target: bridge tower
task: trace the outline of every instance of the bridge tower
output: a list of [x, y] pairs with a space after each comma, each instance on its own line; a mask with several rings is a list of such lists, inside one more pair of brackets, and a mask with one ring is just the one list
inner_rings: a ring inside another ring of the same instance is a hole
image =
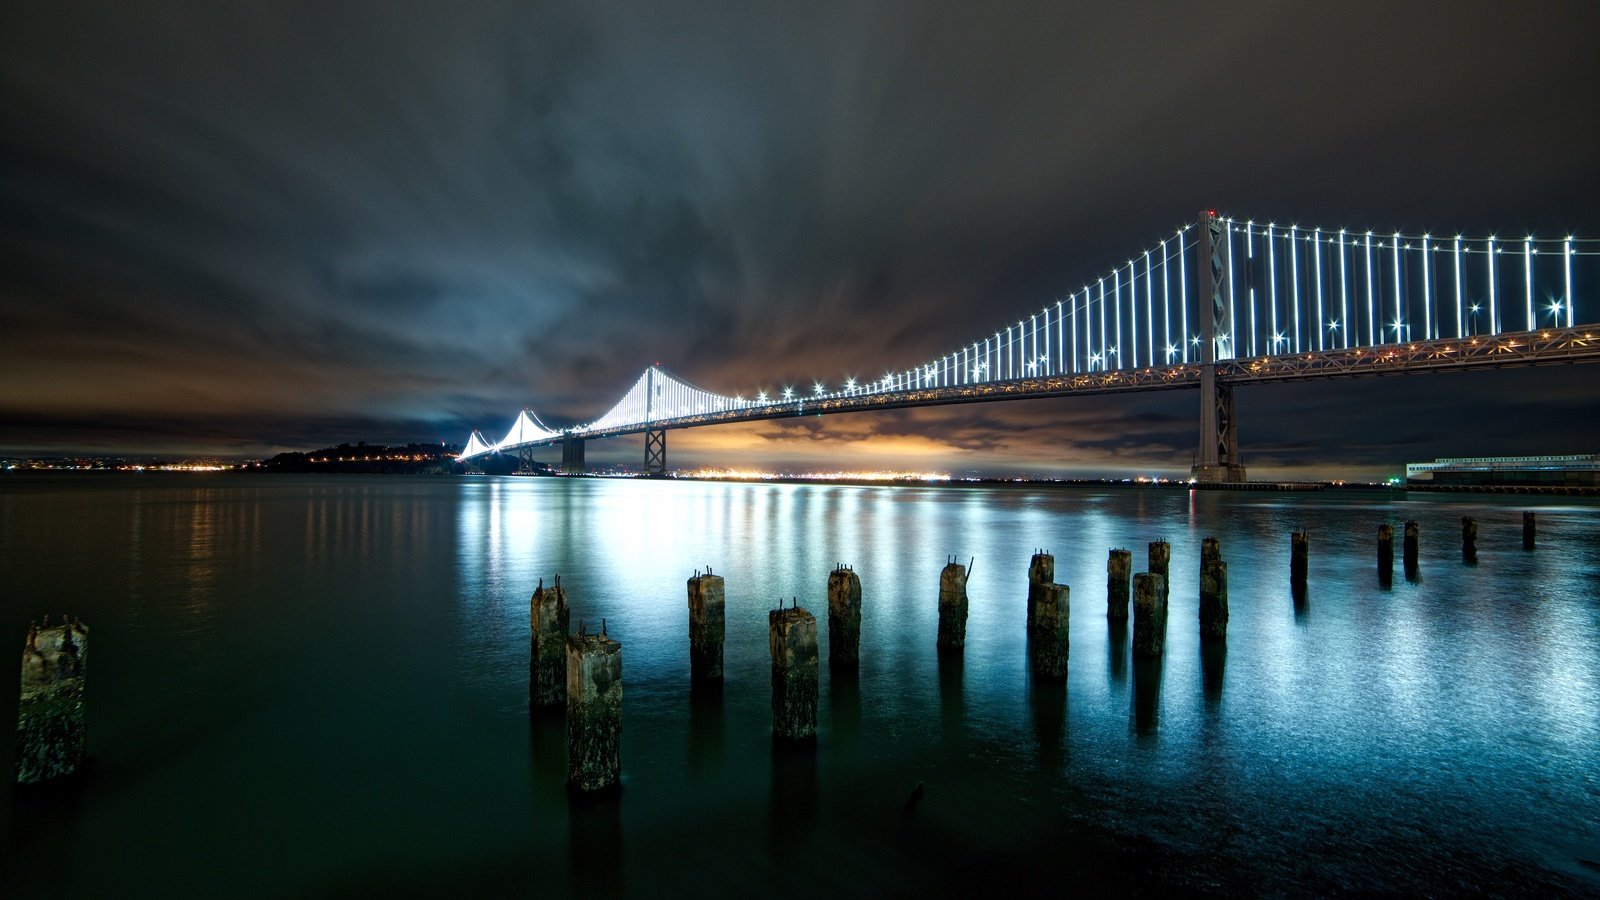
[[1232, 319], [1227, 282], [1225, 221], [1213, 210], [1203, 210], [1198, 217], [1197, 262], [1196, 266], [1199, 295], [1201, 392], [1199, 452], [1191, 475], [1201, 483], [1245, 482], [1246, 473], [1239, 454], [1232, 385], [1216, 383], [1216, 360], [1234, 357], [1234, 336], [1227, 332], [1227, 323]]
[[[666, 473], [666, 435], [664, 429], [647, 428], [645, 435], [645, 449], [644, 472], [647, 477], [664, 477]], [[647, 369], [646, 382], [646, 422], [653, 421], [654, 400], [662, 388], [657, 382], [658, 374], [656, 368], [653, 366]]]

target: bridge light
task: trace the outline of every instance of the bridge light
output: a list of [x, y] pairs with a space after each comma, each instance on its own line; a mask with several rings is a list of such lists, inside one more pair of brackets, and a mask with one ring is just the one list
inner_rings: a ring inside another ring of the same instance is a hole
[[785, 387], [783, 390], [783, 396], [785, 400], [793, 400], [794, 390], [790, 387]]

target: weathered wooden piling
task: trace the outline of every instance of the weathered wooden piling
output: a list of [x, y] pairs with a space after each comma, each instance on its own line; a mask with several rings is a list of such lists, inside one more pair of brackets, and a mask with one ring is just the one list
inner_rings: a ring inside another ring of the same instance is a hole
[[1170, 599], [1170, 562], [1171, 552], [1170, 543], [1163, 541], [1156, 541], [1148, 543], [1147, 570], [1150, 574], [1160, 575], [1163, 580], [1163, 599]]
[[1133, 599], [1133, 623], [1132, 654], [1139, 658], [1154, 658], [1163, 655], [1168, 608], [1163, 580], [1160, 576], [1148, 573], [1139, 573], [1132, 577]]
[[1536, 523], [1535, 512], [1525, 510], [1522, 514], [1522, 541], [1524, 550], [1531, 551], [1535, 549], [1536, 535]]
[[88, 630], [81, 622], [64, 617], [60, 627], [51, 627], [46, 616], [43, 628], [31, 623], [22, 656], [18, 720], [15, 753], [15, 776], [18, 784], [32, 784], [75, 773], [87, 757], [87, 737], [84, 701], [86, 674]]
[[951, 559], [941, 572], [939, 591], [939, 619], [937, 643], [939, 651], [959, 651], [963, 649], [968, 607], [966, 586], [970, 571]]
[[1054, 556], [1039, 549], [1030, 559], [1028, 573], [1027, 622], [1027, 634], [1031, 637], [1037, 624], [1037, 610], [1042, 597], [1044, 586], [1054, 582]]
[[1477, 547], [1476, 543], [1478, 531], [1476, 520], [1472, 517], [1462, 517], [1462, 554], [1465, 562], [1477, 562]]
[[1216, 538], [1205, 538], [1202, 544], [1199, 601], [1199, 623], [1202, 639], [1225, 639], [1229, 615], [1226, 564], [1220, 557], [1220, 546]]
[[1417, 571], [1419, 566], [1419, 524], [1413, 520], [1408, 520], [1404, 523], [1403, 538], [1403, 567], [1408, 576], [1414, 575]]
[[696, 681], [717, 681], [723, 679], [723, 657], [725, 630], [725, 584], [722, 576], [715, 576], [709, 567], [703, 573], [697, 572], [687, 582], [691, 678]]
[[1307, 586], [1308, 576], [1309, 536], [1308, 532], [1296, 531], [1291, 533], [1291, 585], [1293, 589], [1302, 590]]
[[1107, 566], [1107, 618], [1117, 620], [1126, 620], [1128, 616], [1131, 563], [1131, 551], [1124, 549], [1113, 549], [1109, 552]]
[[530, 621], [531, 627], [530, 702], [535, 708], [559, 705], [566, 700], [567, 672], [567, 655], [566, 642], [569, 626], [569, 608], [557, 574], [552, 588], [546, 588], [541, 580], [531, 599]]
[[586, 634], [581, 622], [578, 634], [565, 638], [566, 672], [566, 702], [568, 745], [568, 782], [575, 789], [586, 792], [598, 791], [618, 785], [620, 778], [620, 746], [623, 687], [621, 644], [607, 636], [604, 621], [599, 635]]
[[774, 737], [785, 740], [814, 739], [816, 731], [819, 675], [818, 670], [817, 628], [814, 616], [805, 609], [792, 606], [769, 611], [769, 643], [772, 665], [771, 669], [772, 695], [771, 705]]
[[1047, 582], [1038, 586], [1035, 625], [1031, 632], [1028, 647], [1034, 677], [1046, 680], [1061, 680], [1067, 678], [1069, 650], [1070, 590], [1068, 586]]
[[827, 592], [828, 604], [829, 654], [830, 668], [837, 670], [852, 670], [858, 668], [862, 594], [860, 579], [852, 569], [842, 564], [830, 573]]
[[1378, 533], [1378, 571], [1381, 580], [1387, 581], [1392, 579], [1393, 559], [1393, 528], [1389, 523], [1384, 523], [1379, 526]]

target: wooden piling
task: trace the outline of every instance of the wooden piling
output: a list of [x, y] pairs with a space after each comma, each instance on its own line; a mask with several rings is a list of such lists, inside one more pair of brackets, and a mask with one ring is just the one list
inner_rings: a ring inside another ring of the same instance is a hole
[[22, 657], [15, 758], [15, 776], [18, 784], [33, 784], [76, 773], [87, 759], [87, 736], [84, 700], [86, 677], [88, 629], [79, 622], [64, 618], [60, 627], [50, 627], [47, 616], [42, 627], [30, 625]]
[[1131, 551], [1124, 549], [1113, 549], [1109, 551], [1107, 566], [1107, 615], [1108, 619], [1125, 621], [1128, 617], [1131, 564]]
[[841, 565], [830, 573], [827, 592], [828, 604], [829, 654], [830, 668], [836, 670], [853, 670], [859, 667], [859, 644], [862, 597], [861, 582], [852, 568]]
[[1132, 654], [1138, 658], [1156, 658], [1163, 654], [1168, 608], [1161, 576], [1145, 573], [1140, 573], [1132, 577], [1133, 599], [1133, 623]]
[[620, 745], [623, 686], [621, 644], [607, 636], [603, 625], [599, 635], [585, 634], [583, 629], [565, 640], [566, 664], [566, 701], [568, 744], [568, 782], [575, 790], [592, 792], [615, 787], [620, 783]]
[[1035, 552], [1031, 558], [1028, 571], [1027, 621], [1027, 633], [1031, 637], [1037, 625], [1037, 611], [1046, 585], [1052, 583], [1054, 578], [1054, 559], [1052, 555], [1041, 550]]
[[1291, 534], [1291, 587], [1302, 592], [1306, 588], [1308, 579], [1309, 532], [1296, 531]]
[[1202, 639], [1225, 639], [1229, 615], [1226, 564], [1221, 558], [1219, 542], [1214, 538], [1205, 538], [1202, 545], [1198, 618]]
[[1408, 520], [1404, 523], [1403, 540], [1403, 566], [1408, 577], [1414, 576], [1419, 567], [1419, 524], [1413, 520]]
[[1393, 559], [1393, 528], [1389, 523], [1384, 523], [1379, 526], [1378, 533], [1378, 571], [1380, 580], [1386, 582], [1392, 579]]
[[546, 588], [541, 580], [531, 599], [530, 610], [531, 639], [530, 688], [530, 704], [534, 707], [547, 707], [560, 705], [566, 701], [567, 671], [567, 657], [566, 642], [569, 626], [569, 608], [558, 574], [553, 587]]
[[698, 572], [687, 581], [691, 678], [703, 682], [722, 680], [725, 631], [725, 585], [723, 577], [714, 575], [709, 567], [702, 573]]
[[816, 731], [819, 675], [816, 620], [810, 612], [802, 608], [788, 607], [769, 611], [769, 646], [771, 657], [772, 700], [771, 705], [774, 737], [783, 740], [801, 740], [814, 738]]
[[1525, 510], [1522, 514], [1522, 534], [1523, 550], [1530, 551], [1535, 550], [1536, 534], [1536, 523], [1535, 512]]
[[1462, 517], [1462, 554], [1464, 562], [1473, 563], [1477, 562], [1477, 539], [1478, 529], [1476, 520], [1472, 517]]
[[1163, 599], [1170, 599], [1170, 560], [1171, 552], [1170, 543], [1163, 541], [1155, 541], [1148, 544], [1147, 569], [1149, 573], [1161, 576], [1163, 580]]
[[941, 570], [939, 590], [939, 621], [937, 643], [938, 649], [943, 652], [958, 652], [963, 649], [966, 624], [968, 613], [968, 600], [966, 588], [969, 573], [967, 568], [952, 560]]
[[1035, 624], [1027, 644], [1033, 673], [1036, 678], [1053, 681], [1067, 678], [1069, 650], [1070, 591], [1068, 586], [1048, 582], [1038, 586]]

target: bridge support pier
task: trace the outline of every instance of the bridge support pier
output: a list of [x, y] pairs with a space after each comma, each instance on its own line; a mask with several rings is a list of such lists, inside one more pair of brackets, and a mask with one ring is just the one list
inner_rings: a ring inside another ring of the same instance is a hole
[[646, 431], [645, 438], [645, 452], [644, 471], [647, 476], [654, 477], [664, 477], [666, 473], [666, 434], [664, 429], [651, 429]]
[[1215, 212], [1207, 210], [1199, 214], [1196, 270], [1200, 277], [1201, 379], [1200, 440], [1192, 477], [1199, 483], [1230, 483], [1247, 481], [1245, 470], [1240, 459], [1234, 412], [1233, 386], [1216, 382], [1215, 360], [1235, 357], [1233, 336], [1226, 331], [1231, 316], [1227, 289], [1225, 223]]
[[568, 436], [562, 440], [562, 457], [561, 470], [564, 475], [581, 475], [586, 473], [585, 458], [585, 448], [584, 439]]
[[530, 446], [518, 448], [516, 452], [518, 463], [516, 471], [521, 472], [534, 472], [533, 448]]

